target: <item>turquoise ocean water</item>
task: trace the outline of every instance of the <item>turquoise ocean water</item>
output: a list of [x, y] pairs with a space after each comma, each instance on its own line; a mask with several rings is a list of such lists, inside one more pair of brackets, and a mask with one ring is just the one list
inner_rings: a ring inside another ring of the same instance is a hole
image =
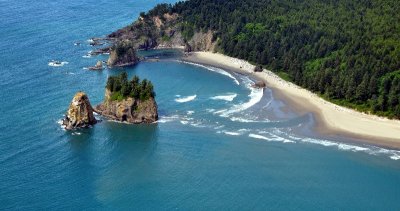
[[[345, 137], [322, 137], [312, 131], [314, 122], [312, 114], [298, 115], [275, 97], [270, 89], [256, 90], [250, 88], [251, 79], [231, 72], [204, 66], [179, 62], [179, 58], [169, 57], [158, 62], [143, 62], [134, 67], [94, 72], [83, 69], [106, 56], [85, 58], [86, 53], [94, 48], [88, 46], [88, 39], [105, 35], [132, 22], [141, 11], [146, 11], [158, 3], [175, 1], [142, 0], [118, 1], [79, 1], [75, 0], [65, 1], [0, 0], [0, 91], [1, 102], [0, 130], [0, 210], [30, 209], [119, 209], [242, 210], [263, 210], [267, 209], [292, 210], [348, 209], [353, 210], [400, 210], [400, 151], [353, 143]], [[63, 116], [74, 94], [80, 90], [86, 91], [93, 105], [103, 101], [105, 83], [108, 76], [120, 73], [126, 70], [131, 77], [135, 74], [152, 81], [156, 89], [160, 120], [156, 125], [128, 125], [104, 120], [90, 129], [71, 132], [64, 131], [58, 123]], [[66, 62], [61, 68], [47, 65], [52, 59]], [[78, 41], [83, 43], [77, 47], [73, 44]]]

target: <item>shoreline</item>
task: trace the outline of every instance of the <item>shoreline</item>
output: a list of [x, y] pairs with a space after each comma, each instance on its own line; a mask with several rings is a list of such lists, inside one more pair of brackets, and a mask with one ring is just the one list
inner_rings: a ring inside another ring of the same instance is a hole
[[230, 57], [219, 53], [203, 52], [193, 52], [181, 59], [184, 61], [192, 62], [216, 67], [229, 70], [251, 76], [266, 83], [267, 87], [272, 90], [276, 98], [283, 101], [296, 112], [300, 114], [313, 113], [316, 123], [314, 129], [318, 134], [325, 135], [343, 136], [351, 139], [355, 142], [391, 148], [394, 149], [400, 149], [400, 121], [363, 113], [347, 108], [335, 104], [325, 100], [310, 91], [282, 79], [271, 71], [264, 69], [263, 72], [253, 72], [254, 66], [248, 62], [243, 60]]

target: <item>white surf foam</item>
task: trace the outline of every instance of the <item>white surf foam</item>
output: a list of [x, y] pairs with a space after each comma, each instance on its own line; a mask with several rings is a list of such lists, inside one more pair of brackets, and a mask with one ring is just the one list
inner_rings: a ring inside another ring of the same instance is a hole
[[251, 86], [253, 82], [247, 77], [243, 77], [243, 81], [244, 81], [247, 88], [251, 91], [249, 95], [248, 96], [250, 97], [249, 101], [246, 102], [241, 104], [235, 105], [231, 108], [225, 111], [222, 110], [218, 112], [221, 113], [220, 117], [229, 117], [231, 114], [243, 111], [253, 106], [258, 103], [262, 99], [263, 95], [263, 89], [255, 88], [254, 88]]
[[400, 160], [400, 151], [386, 149], [379, 147], [367, 145], [359, 146], [351, 144], [345, 143], [336, 142], [327, 140], [321, 140], [310, 138], [297, 138], [297, 140], [308, 143], [316, 144], [328, 147], [335, 147], [339, 150], [343, 151], [362, 152], [364, 152], [371, 155], [386, 155], [391, 159], [396, 160]]
[[208, 66], [203, 65], [195, 63], [183, 61], [180, 62], [192, 65], [201, 67], [214, 72], [224, 75], [232, 79], [233, 79], [234, 82], [238, 85], [239, 85], [239, 82], [233, 75], [226, 71], [222, 69], [214, 67]]
[[400, 155], [393, 155], [389, 157], [394, 160], [399, 160], [400, 159]]
[[262, 123], [271, 122], [268, 120], [259, 121], [255, 120], [247, 119], [240, 117], [231, 117], [230, 120], [236, 122], [251, 123], [256, 123], [254, 122]]
[[66, 65], [64, 64], [68, 64], [69, 63], [65, 61], [61, 62], [54, 61], [50, 61], [48, 64], [48, 66], [56, 67], [60, 67]]
[[237, 94], [235, 93], [232, 94], [224, 95], [215, 96], [210, 98], [210, 99], [215, 100], [220, 100], [231, 101], [235, 100], [233, 99], [236, 98]]
[[174, 121], [179, 119], [180, 117], [177, 115], [173, 115], [171, 116], [161, 116], [157, 122], [158, 123], [165, 123]]
[[280, 137], [270, 133], [267, 135], [270, 135], [270, 137], [268, 137], [257, 134], [250, 133], [248, 136], [252, 138], [260, 139], [270, 141], [280, 142], [287, 143], [295, 143], [297, 142], [287, 139], [286, 139], [282, 137]]
[[196, 95], [191, 95], [193, 96], [189, 96], [175, 99], [176, 102], [183, 103], [187, 102], [192, 101], [198, 96]]
[[271, 141], [271, 139], [261, 135], [255, 134], [254, 134], [250, 133], [252, 134], [247, 135], [252, 138], [261, 139], [269, 141]]
[[233, 136], [237, 136], [241, 135], [241, 134], [237, 132], [223, 131], [223, 133], [229, 135]]

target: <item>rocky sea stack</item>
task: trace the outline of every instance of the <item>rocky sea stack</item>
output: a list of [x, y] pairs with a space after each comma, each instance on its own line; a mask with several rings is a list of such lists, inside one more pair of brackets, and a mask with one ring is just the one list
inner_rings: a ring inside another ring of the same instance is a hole
[[65, 129], [70, 130], [78, 128], [84, 128], [88, 127], [97, 123], [97, 121], [94, 116], [93, 113], [93, 109], [87, 96], [84, 92], [78, 92], [74, 96], [64, 119], [62, 123], [65, 127]]
[[107, 62], [107, 65], [111, 67], [116, 66], [116, 67], [131, 66], [136, 64], [139, 62], [139, 58], [136, 54], [136, 51], [132, 42], [128, 40], [122, 40], [124, 41], [119, 41], [114, 44], [115, 45], [111, 47], [110, 54], [109, 58]]
[[127, 75], [125, 72], [118, 76], [112, 76], [108, 78], [105, 94], [104, 102], [95, 107], [95, 111], [105, 117], [117, 121], [137, 124], [142, 123], [151, 123], [158, 120], [158, 116], [157, 105], [155, 99], [155, 94], [153, 90], [153, 86], [151, 82], [145, 79], [141, 81], [136, 75], [131, 81], [127, 81]]

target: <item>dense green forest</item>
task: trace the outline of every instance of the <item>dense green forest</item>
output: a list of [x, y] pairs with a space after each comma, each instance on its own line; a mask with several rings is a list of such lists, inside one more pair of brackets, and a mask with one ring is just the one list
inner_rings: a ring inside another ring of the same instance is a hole
[[218, 45], [216, 50], [227, 55], [248, 60], [252, 63], [262, 65], [297, 84], [318, 93], [323, 97], [339, 104], [393, 118], [400, 118], [400, 3], [396, 0], [228, 0], [188, 0], [172, 5], [159, 5], [152, 10], [141, 16], [153, 16], [168, 13], [178, 13], [181, 17], [181, 23], [180, 28], [185, 38], [190, 39], [194, 32], [212, 30], [214, 34], [213, 40], [217, 41]]
[[144, 101], [151, 97], [155, 97], [155, 93], [153, 89], [154, 89], [152, 83], [146, 79], [140, 81], [139, 77], [135, 75], [129, 82], [128, 80], [128, 76], [126, 72], [124, 72], [117, 76], [109, 76], [107, 82], [106, 87], [111, 93], [111, 100], [117, 100], [119, 101], [130, 97]]

